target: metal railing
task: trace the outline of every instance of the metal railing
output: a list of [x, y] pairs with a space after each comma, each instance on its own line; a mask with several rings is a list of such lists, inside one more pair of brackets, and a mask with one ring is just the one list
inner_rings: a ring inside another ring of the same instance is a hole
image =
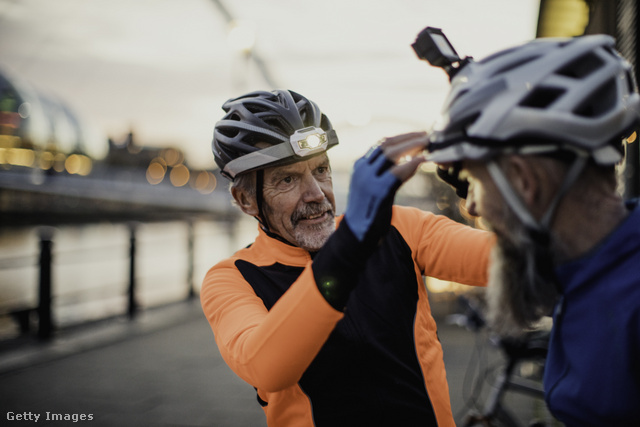
[[[76, 249], [65, 252], [58, 251], [56, 247], [56, 227], [37, 227], [38, 253], [36, 254], [0, 259], [0, 272], [12, 269], [37, 269], [37, 298], [25, 305], [24, 299], [20, 302], [0, 301], [0, 315], [11, 316], [19, 328], [22, 335], [34, 332], [37, 337], [44, 340], [51, 338], [57, 328], [55, 310], [66, 308], [54, 305], [54, 301], [69, 300], [76, 302], [87, 302], [86, 294], [95, 299], [91, 303], [97, 303], [96, 299], [105, 298], [105, 293], [112, 298], [115, 290], [117, 300], [122, 300], [122, 306], [118, 313], [104, 317], [124, 316], [131, 320], [137, 316], [142, 307], [138, 300], [141, 292], [139, 259], [141, 246], [144, 250], [145, 242], [139, 239], [140, 230], [146, 226], [142, 223], [133, 222], [126, 224], [126, 230], [120, 229], [122, 246], [102, 246]], [[70, 269], [77, 265], [84, 265], [99, 261], [118, 263], [118, 274], [114, 274], [113, 280], [114, 284], [91, 286], [91, 278], [87, 278], [87, 285], [63, 294], [54, 292], [54, 269], [61, 266]], [[178, 291], [182, 296], [174, 301], [193, 299], [197, 294], [195, 283], [196, 260], [194, 223], [190, 221], [180, 221], [173, 224], [185, 224], [186, 230], [181, 234], [185, 241], [177, 242], [173, 238], [170, 242], [154, 241], [150, 245], [178, 246], [180, 254], [184, 253], [186, 260], [175, 260], [181, 267], [176, 267], [175, 272], [185, 276], [179, 282], [184, 283], [183, 292], [178, 289], [182, 284], [171, 284], [173, 295]], [[234, 238], [234, 222], [224, 222], [220, 228], [230, 248]], [[211, 241], [220, 247], [218, 235], [198, 236]], [[113, 255], [114, 251], [122, 254], [121, 260]], [[104, 254], [112, 253], [111, 259]], [[126, 240], [124, 231], [129, 232]], [[25, 290], [30, 288], [27, 284]]]

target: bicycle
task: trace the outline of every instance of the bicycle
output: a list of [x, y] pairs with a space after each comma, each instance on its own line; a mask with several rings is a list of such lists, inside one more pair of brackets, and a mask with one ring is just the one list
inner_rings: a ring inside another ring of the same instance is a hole
[[[467, 399], [463, 420], [458, 424], [462, 427], [520, 427], [523, 425], [503, 401], [508, 393], [516, 393], [543, 401], [544, 393], [541, 382], [541, 373], [547, 353], [550, 330], [544, 329], [531, 331], [518, 338], [497, 336], [489, 331], [483, 315], [482, 302], [462, 295], [458, 300], [464, 311], [460, 314], [450, 316], [449, 321], [474, 332], [479, 339], [476, 349], [479, 375], [474, 380], [472, 395]], [[485, 337], [479, 333], [483, 330], [489, 332], [489, 343], [497, 348], [505, 360], [497, 365], [498, 374], [491, 383], [493, 387], [483, 405], [479, 400], [484, 380], [490, 377], [493, 367], [481, 367], [483, 357], [480, 339]], [[532, 427], [548, 427], [551, 420], [543, 421], [533, 419], [527, 426]], [[529, 371], [536, 371], [538, 376], [531, 372], [526, 377], [518, 373], [523, 367], [536, 368]], [[472, 363], [470, 362], [467, 376], [471, 372]]]

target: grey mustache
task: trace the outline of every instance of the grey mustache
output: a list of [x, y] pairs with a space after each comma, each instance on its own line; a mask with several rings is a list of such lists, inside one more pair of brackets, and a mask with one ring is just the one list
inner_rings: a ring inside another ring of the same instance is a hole
[[300, 209], [294, 211], [291, 217], [291, 220], [294, 225], [298, 223], [302, 219], [309, 217], [309, 216], [322, 214], [326, 212], [332, 213], [333, 209], [329, 203], [324, 203], [320, 204], [315, 203], [311, 204], [306, 204]]

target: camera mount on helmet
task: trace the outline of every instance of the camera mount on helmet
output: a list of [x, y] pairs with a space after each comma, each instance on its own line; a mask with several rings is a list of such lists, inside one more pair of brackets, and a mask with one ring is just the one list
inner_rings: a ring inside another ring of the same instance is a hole
[[461, 58], [451, 44], [440, 28], [427, 27], [420, 32], [412, 46], [417, 55], [421, 60], [425, 60], [433, 66], [443, 68], [447, 73], [450, 80], [467, 64], [474, 59], [470, 57]]

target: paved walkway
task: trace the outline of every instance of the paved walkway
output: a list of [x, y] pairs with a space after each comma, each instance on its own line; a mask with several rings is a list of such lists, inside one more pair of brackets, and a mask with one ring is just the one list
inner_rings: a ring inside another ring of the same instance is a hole
[[[87, 425], [94, 426], [201, 426], [230, 427], [265, 426], [264, 415], [256, 401], [253, 389], [237, 377], [223, 362], [215, 345], [211, 331], [201, 311], [198, 300], [143, 312], [135, 321], [112, 321], [60, 333], [48, 344], [26, 343], [14, 349], [0, 351], [0, 426], [36, 425], [67, 426]], [[454, 414], [464, 409], [462, 389], [465, 385], [465, 374], [474, 346], [474, 335], [455, 326], [441, 325], [440, 337], [444, 347]], [[32, 421], [18, 421], [20, 417]]]

